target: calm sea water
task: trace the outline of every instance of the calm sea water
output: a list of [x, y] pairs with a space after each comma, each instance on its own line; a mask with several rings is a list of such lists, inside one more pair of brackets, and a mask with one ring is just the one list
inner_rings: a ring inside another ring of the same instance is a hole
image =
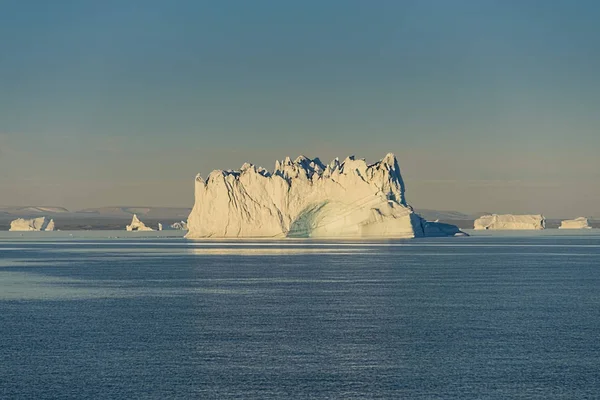
[[31, 236], [3, 235], [0, 239], [0, 399], [132, 399], [241, 398], [252, 399], [287, 398], [515, 398], [570, 399], [600, 398], [600, 234], [509, 235], [385, 242], [188, 242], [181, 238], [79, 238], [59, 234]]

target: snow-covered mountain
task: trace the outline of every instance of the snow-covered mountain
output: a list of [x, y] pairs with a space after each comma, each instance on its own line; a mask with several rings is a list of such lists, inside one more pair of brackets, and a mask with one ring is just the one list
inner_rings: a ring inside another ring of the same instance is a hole
[[214, 170], [205, 181], [199, 174], [195, 182], [195, 204], [188, 218], [188, 238], [221, 237], [259, 237], [263, 238], [300, 237], [373, 237], [406, 238], [426, 236], [446, 236], [461, 233], [456, 226], [424, 221], [406, 202], [404, 183], [396, 157], [390, 153], [379, 162], [369, 165], [362, 159], [348, 158], [341, 162], [337, 158], [325, 166], [318, 158], [312, 159], [302, 156], [293, 161], [289, 157], [282, 161], [277, 161], [273, 172], [247, 163], [238, 171]]

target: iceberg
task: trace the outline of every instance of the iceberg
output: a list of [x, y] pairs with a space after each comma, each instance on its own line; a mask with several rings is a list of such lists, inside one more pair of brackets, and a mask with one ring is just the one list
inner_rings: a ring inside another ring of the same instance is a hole
[[565, 220], [561, 221], [561, 226], [560, 224], [559, 229], [591, 229], [591, 226], [590, 226], [587, 218], [584, 217], [580, 217], [572, 220]]
[[450, 236], [462, 233], [456, 226], [425, 221], [406, 203], [405, 186], [396, 157], [390, 153], [380, 161], [369, 165], [362, 159], [356, 159], [352, 156], [340, 162], [337, 158], [326, 166], [318, 158], [312, 159], [302, 156], [293, 161], [288, 157], [282, 161], [277, 161], [273, 172], [249, 163], [244, 164], [240, 170], [214, 170], [205, 180], [198, 174], [195, 180], [195, 203], [188, 219], [188, 238], [230, 237], [281, 238], [285, 237], [310, 238], [406, 238], [429, 236]]
[[176, 222], [170, 225], [170, 228], [176, 230], [188, 230], [188, 226], [186, 222], [184, 221], [180, 221], [182, 222]]
[[159, 222], [158, 225], [158, 230], [161, 231], [163, 230], [168, 231], [187, 231], [187, 223], [183, 221], [179, 222], [176, 222], [170, 225], [164, 225]]
[[134, 214], [132, 220], [131, 224], [126, 226], [126, 230], [129, 231], [153, 231], [153, 229], [149, 227], [146, 226], [143, 222], [139, 220], [136, 214]]
[[12, 221], [10, 227], [9, 231], [54, 231], [55, 225], [53, 219], [49, 219], [48, 217], [37, 217], [39, 218], [26, 219], [20, 218]]
[[474, 221], [474, 230], [540, 230], [545, 229], [545, 218], [541, 215], [512, 215], [508, 214], [504, 215], [492, 214], [494, 215], [484, 215]]
[[187, 230], [187, 223], [183, 221], [179, 222], [176, 222], [170, 225], [163, 225], [162, 223], [158, 223], [158, 229], [159, 231], [166, 230]]

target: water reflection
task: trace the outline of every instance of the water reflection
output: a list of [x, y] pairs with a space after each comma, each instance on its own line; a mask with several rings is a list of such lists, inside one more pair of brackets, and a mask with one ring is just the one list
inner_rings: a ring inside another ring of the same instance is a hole
[[367, 254], [369, 249], [359, 248], [354, 249], [348, 248], [339, 249], [331, 248], [290, 247], [268, 247], [228, 248], [200, 247], [198, 248], [193, 248], [188, 250], [188, 253], [196, 255], [275, 255], [308, 255], [312, 254], [325, 255], [348, 255]]

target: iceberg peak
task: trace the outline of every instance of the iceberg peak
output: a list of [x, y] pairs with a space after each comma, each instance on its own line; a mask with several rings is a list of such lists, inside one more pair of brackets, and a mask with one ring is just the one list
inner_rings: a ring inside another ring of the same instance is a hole
[[397, 165], [397, 159], [393, 152], [392, 154], [391, 152], [389, 153], [387, 153], [385, 157], [382, 159], [380, 163], [388, 166], [393, 167]]
[[126, 230], [129, 231], [153, 231], [153, 229], [149, 227], [148, 227], [140, 220], [139, 219], [136, 214], [133, 214], [132, 221], [129, 225], [126, 226]]

